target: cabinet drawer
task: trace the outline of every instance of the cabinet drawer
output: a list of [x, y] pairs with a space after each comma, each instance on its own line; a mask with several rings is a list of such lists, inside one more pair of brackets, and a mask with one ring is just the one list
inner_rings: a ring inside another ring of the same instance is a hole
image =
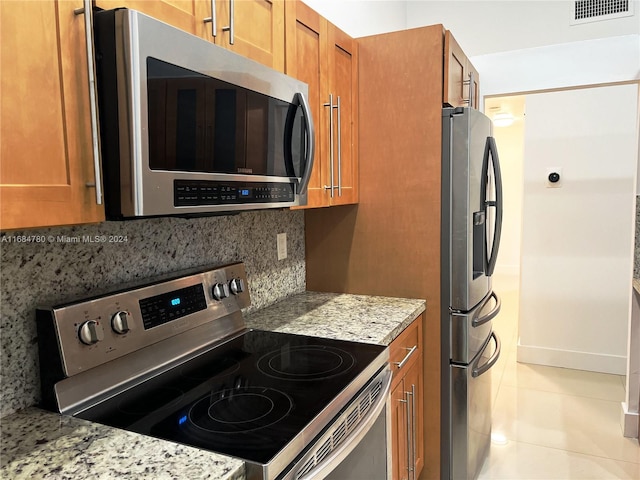
[[390, 345], [390, 361], [394, 382], [398, 373], [403, 372], [414, 363], [421, 353], [422, 348], [421, 329], [422, 316], [419, 316], [416, 320], [409, 325]]

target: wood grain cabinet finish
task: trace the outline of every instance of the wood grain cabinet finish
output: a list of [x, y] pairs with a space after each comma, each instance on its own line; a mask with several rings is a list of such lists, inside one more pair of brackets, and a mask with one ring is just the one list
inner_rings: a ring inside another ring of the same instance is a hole
[[442, 115], [444, 52], [444, 29], [442, 24], [358, 38], [359, 154], [359, 204], [335, 208], [309, 209], [305, 211], [306, 286], [308, 290], [426, 299], [427, 303], [422, 338], [422, 422], [423, 428], [422, 479], [440, 478], [440, 440], [441, 414], [440, 403], [441, 353], [440, 280]]
[[391, 400], [392, 474], [392, 480], [413, 480], [418, 479], [424, 465], [423, 403], [422, 332], [423, 317], [421, 315], [396, 338], [390, 347], [390, 360], [393, 374]]
[[[285, 65], [285, 0], [214, 0], [194, 0], [195, 9], [197, 18], [196, 25], [196, 34], [221, 46], [284, 73]], [[212, 8], [215, 8], [215, 15], [212, 15]]]
[[[95, 0], [96, 7], [107, 9], [124, 7], [136, 10], [254, 60], [275, 69], [283, 72], [285, 63], [284, 44], [284, 0], [109, 0]], [[211, 13], [215, 7], [215, 16]]]
[[456, 107], [459, 106], [470, 106], [476, 109], [479, 109], [479, 74], [475, 68], [471, 63], [458, 43], [453, 36], [450, 30], [446, 30], [444, 40], [444, 75], [443, 104]]
[[74, 15], [74, 10], [83, 7], [83, 1], [6, 1], [0, 2], [1, 84], [0, 135], [2, 139], [0, 154], [0, 230], [97, 222], [104, 220], [104, 208], [97, 204], [95, 187], [86, 184], [95, 184], [92, 141], [84, 15]]
[[286, 73], [309, 85], [309, 101], [316, 129], [316, 147], [315, 162], [308, 189], [308, 199], [307, 208], [358, 203], [358, 150], [357, 133], [358, 97], [357, 90], [358, 74], [357, 61], [358, 49], [357, 42], [306, 5], [299, 1], [287, 1], [286, 6]]
[[199, 0], [95, 0], [95, 7], [106, 10], [124, 7], [141, 12], [156, 19], [171, 25], [193, 34], [197, 34], [197, 12], [196, 5]]

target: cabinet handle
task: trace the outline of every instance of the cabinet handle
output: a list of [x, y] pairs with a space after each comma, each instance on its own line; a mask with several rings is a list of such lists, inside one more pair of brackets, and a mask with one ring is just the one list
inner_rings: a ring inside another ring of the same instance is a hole
[[337, 99], [337, 112], [338, 118], [337, 123], [338, 141], [337, 149], [338, 147], [337, 159], [338, 157], [338, 196], [341, 197], [342, 193], [341, 168], [341, 98], [338, 94]]
[[412, 462], [413, 480], [415, 480], [416, 476], [416, 422], [416, 413], [415, 404], [416, 406], [415, 384], [412, 384], [411, 399], [412, 423]]
[[417, 345], [411, 348], [407, 348], [405, 349], [409, 351], [401, 362], [392, 362], [398, 367], [396, 368], [400, 369], [404, 366], [411, 356], [417, 349]]
[[462, 83], [465, 85], [469, 84], [469, 98], [467, 99], [463, 99], [463, 102], [469, 105], [469, 107], [474, 108], [474, 73], [473, 71], [469, 73], [469, 80], [468, 80]]
[[230, 45], [234, 45], [234, 0], [229, 0], [229, 25], [222, 28], [223, 31], [229, 31], [229, 41]]
[[333, 198], [334, 196], [334, 134], [333, 103], [333, 94], [329, 93], [329, 103], [324, 103], [323, 106], [325, 107], [329, 107], [330, 119], [329, 118], [330, 128], [329, 136], [330, 144], [330, 186], [324, 185], [325, 190], [330, 190], [330, 197]]
[[100, 140], [98, 128], [98, 113], [96, 92], [95, 69], [93, 34], [92, 4], [91, 0], [83, 0], [83, 8], [75, 9], [73, 14], [77, 15], [84, 14], [85, 24], [85, 37], [87, 56], [88, 77], [92, 141], [92, 145], [94, 164], [94, 170], [95, 184], [87, 183], [86, 187], [95, 187], [96, 191], [96, 203], [101, 206], [103, 202], [102, 195], [101, 164], [100, 149]]
[[204, 19], [204, 23], [211, 23], [212, 25], [212, 36], [215, 38], [217, 35], [217, 26], [216, 11], [216, 7], [215, 0], [210, 0], [211, 10], [211, 17], [208, 17]]
[[411, 456], [412, 448], [412, 439], [411, 426], [410, 413], [411, 405], [408, 398], [411, 393], [405, 391], [406, 424], [407, 440], [407, 466], [408, 476], [409, 480], [414, 480]]

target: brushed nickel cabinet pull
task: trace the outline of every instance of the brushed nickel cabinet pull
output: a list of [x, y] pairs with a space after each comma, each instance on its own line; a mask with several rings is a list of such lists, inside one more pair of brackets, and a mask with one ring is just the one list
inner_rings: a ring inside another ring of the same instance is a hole
[[96, 191], [96, 203], [101, 206], [103, 202], [102, 195], [100, 140], [98, 126], [98, 111], [96, 90], [95, 71], [93, 32], [92, 5], [91, 0], [83, 0], [83, 8], [74, 10], [75, 15], [84, 14], [85, 24], [85, 38], [87, 54], [87, 60], [89, 91], [92, 143], [95, 183], [87, 183], [86, 187], [95, 187]]
[[215, 0], [210, 0], [211, 12], [211, 17], [208, 17], [204, 19], [204, 23], [211, 23], [212, 25], [212, 36], [215, 38], [217, 35], [217, 26], [216, 11], [216, 7]]
[[408, 352], [404, 358], [401, 362], [392, 362], [398, 367], [396, 368], [400, 369], [404, 366], [411, 356], [417, 349], [417, 345], [411, 348], [407, 348]]

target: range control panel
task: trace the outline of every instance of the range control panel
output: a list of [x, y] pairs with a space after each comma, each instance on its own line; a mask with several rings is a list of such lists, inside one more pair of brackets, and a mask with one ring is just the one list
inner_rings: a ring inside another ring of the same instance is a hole
[[184, 206], [217, 205], [263, 203], [280, 203], [293, 202], [295, 198], [295, 183], [263, 182], [228, 182], [184, 180], [174, 180], [174, 207]]
[[68, 377], [207, 323], [219, 321], [235, 313], [241, 315], [241, 309], [250, 306], [250, 300], [245, 269], [242, 262], [215, 268], [199, 270], [125, 290], [47, 309], [38, 309], [37, 321], [53, 321], [65, 373]]

